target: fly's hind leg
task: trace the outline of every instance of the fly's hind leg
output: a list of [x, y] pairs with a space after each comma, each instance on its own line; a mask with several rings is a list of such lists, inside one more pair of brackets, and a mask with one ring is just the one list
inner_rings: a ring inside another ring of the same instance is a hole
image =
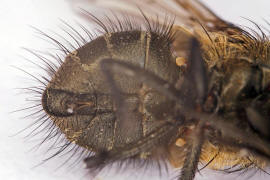
[[[161, 119], [163, 122], [158, 126], [150, 132], [138, 139], [130, 142], [131, 143], [126, 143], [121, 146], [115, 147], [110, 150], [97, 153], [93, 156], [86, 158], [85, 161], [87, 168], [91, 170], [100, 170], [107, 165], [111, 164], [114, 162], [120, 162], [125, 160], [134, 158], [145, 159], [144, 154], [150, 153], [160, 148], [166, 151], [166, 147], [175, 140], [178, 133], [178, 127], [182, 124], [181, 118], [175, 117], [169, 114], [166, 120]], [[112, 97], [115, 102], [116, 106], [116, 112], [117, 120], [122, 127], [119, 129], [130, 130], [125, 128], [125, 125], [130, 123], [130, 121], [136, 121], [134, 112], [129, 111], [129, 104], [127, 103], [122, 95], [121, 88], [118, 87], [113, 77], [114, 73], [123, 74], [127, 76], [136, 78], [140, 82], [145, 83], [156, 90], [162, 91], [166, 96], [176, 101], [176, 97], [178, 93], [176, 89], [170, 84], [166, 81], [158, 77], [152, 73], [148, 72], [143, 69], [116, 59], [105, 59], [101, 61], [101, 68], [104, 74], [111, 89], [111, 93]]]
[[155, 148], [164, 146], [166, 143], [170, 142], [171, 138], [177, 134], [178, 130], [178, 128], [170, 123], [166, 122], [166, 123], [156, 129], [147, 135], [135, 142], [133, 142], [122, 147], [112, 149], [112, 150], [105, 152], [100, 153], [93, 156], [85, 159], [85, 162], [88, 169], [100, 169], [104, 167], [105, 166], [117, 161], [121, 161], [126, 160], [129, 158], [138, 157], [142, 159], [142, 160], [145, 158], [142, 153], [147, 153], [153, 151], [154, 149]]

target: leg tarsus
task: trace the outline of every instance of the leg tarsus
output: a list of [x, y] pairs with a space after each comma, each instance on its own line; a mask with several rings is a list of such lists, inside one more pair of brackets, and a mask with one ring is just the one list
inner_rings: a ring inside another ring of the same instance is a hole
[[187, 153], [185, 157], [184, 163], [179, 180], [193, 180], [195, 176], [197, 170], [201, 152], [202, 147], [204, 140], [204, 130], [202, 124], [199, 123], [194, 131], [192, 135], [192, 139], [188, 142], [190, 143], [186, 150], [187, 150]]

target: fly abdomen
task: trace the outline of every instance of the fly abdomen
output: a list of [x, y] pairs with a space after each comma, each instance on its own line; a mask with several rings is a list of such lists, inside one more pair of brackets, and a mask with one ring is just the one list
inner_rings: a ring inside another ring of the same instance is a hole
[[[145, 84], [131, 77], [122, 74], [120, 70], [111, 74], [113, 82], [119, 91], [121, 98], [125, 103], [124, 107], [118, 105], [116, 99], [112, 95], [112, 89], [101, 68], [100, 64], [103, 59], [109, 58], [113, 61], [116, 59], [125, 63], [134, 65], [143, 69], [151, 72], [170, 83], [175, 83], [179, 77], [179, 69], [175, 64], [175, 60], [171, 54], [169, 38], [164, 34], [160, 34], [153, 32], [135, 30], [121, 32], [107, 33], [84, 45], [72, 53], [68, 55], [60, 68], [47, 86], [43, 94], [43, 107], [46, 112], [66, 136], [71, 141], [79, 145], [95, 152], [106, 151], [129, 144], [132, 144], [161, 126], [167, 120], [167, 116], [173, 111], [174, 104], [164, 96], [159, 93]], [[123, 119], [126, 123], [125, 127], [119, 120], [122, 112], [131, 116], [127, 119]]]

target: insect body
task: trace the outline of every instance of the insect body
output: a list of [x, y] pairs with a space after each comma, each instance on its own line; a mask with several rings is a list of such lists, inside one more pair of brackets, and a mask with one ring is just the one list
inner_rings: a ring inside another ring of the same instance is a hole
[[[145, 136], [164, 123], [159, 120], [172, 111], [174, 103], [168, 100], [158, 92], [150, 88], [130, 77], [120, 74], [114, 73], [113, 78], [116, 82], [115, 86], [121, 91], [118, 98], [125, 99], [124, 102], [112, 98], [110, 85], [101, 69], [100, 64], [103, 59], [110, 58], [113, 62], [115, 57], [121, 62], [127, 62], [158, 75], [169, 82], [175, 82], [179, 76], [179, 67], [176, 66], [169, 49], [167, 36], [161, 36], [152, 32], [128, 31], [126, 32], [117, 32], [103, 35], [78, 49], [68, 56], [55, 77], [50, 82], [44, 92], [42, 100], [44, 108], [51, 118], [60, 128], [62, 132], [66, 132], [66, 137], [71, 141], [92, 151], [99, 152], [114, 150], [121, 147], [138, 141]], [[125, 113], [120, 115], [130, 119], [127, 123], [121, 121], [117, 113]], [[120, 112], [124, 105], [126, 112]], [[66, 79], [66, 73], [71, 75]], [[163, 48], [160, 44], [164, 44]]]
[[[85, 162], [90, 171], [99, 170], [108, 165], [115, 162], [146, 162], [151, 161], [159, 163], [169, 161], [172, 165], [182, 168], [180, 180], [194, 179], [200, 161], [211, 168], [228, 172], [253, 167], [261, 169], [268, 165], [270, 156], [269, 127], [270, 102], [269, 97], [270, 80], [269, 51], [269, 41], [265, 33], [254, 35], [220, 19], [208, 9], [197, 1], [174, 1], [192, 14], [186, 18], [188, 27], [194, 25], [193, 29], [188, 29], [169, 23], [162, 25], [157, 21], [151, 22], [141, 10], [141, 14], [145, 27], [141, 28], [126, 19], [122, 22], [116, 17], [116, 26], [112, 20], [107, 18], [108, 26], [90, 13], [86, 16], [101, 27], [104, 34], [90, 42], [84, 44], [77, 49], [68, 53], [63, 63], [48, 82], [42, 94], [42, 107], [53, 122], [68, 139], [67, 147], [71, 142], [95, 154], [85, 158]], [[197, 4], [201, 9], [197, 9], [193, 4]]]

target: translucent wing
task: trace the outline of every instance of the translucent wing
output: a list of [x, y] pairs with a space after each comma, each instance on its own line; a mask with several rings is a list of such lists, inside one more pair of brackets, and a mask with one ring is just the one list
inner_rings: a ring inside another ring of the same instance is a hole
[[197, 0], [169, 0], [165, 1], [161, 0], [147, 0], [143, 1], [129, 0], [81, 0], [77, 1], [72, 1], [72, 7], [76, 9], [79, 7], [95, 9], [110, 10], [114, 12], [124, 12], [129, 15], [136, 17], [141, 18], [141, 14], [140, 9], [148, 16], [159, 16], [165, 14], [172, 15], [175, 19], [176, 25], [181, 25], [193, 29], [201, 26], [205, 27], [209, 31], [225, 31], [227, 34], [232, 28], [234, 30], [236, 27], [230, 23], [225, 21], [219, 17], [212, 11], [206, 6]]
[[[169, 19], [173, 19], [175, 23], [174, 24], [175, 39], [173, 46], [174, 51], [177, 56], [187, 58], [189, 51], [190, 43], [190, 38], [195, 35], [199, 32], [203, 32], [205, 35], [205, 31], [210, 32], [218, 32], [225, 35], [231, 35], [240, 34], [242, 30], [229, 22], [226, 21], [217, 16], [217, 15], [206, 6], [197, 0], [147, 0], [143, 1], [129, 0], [72, 0], [71, 3], [71, 7], [89, 22], [94, 21], [80, 9], [81, 8], [86, 11], [106, 14], [105, 12], [111, 11], [114, 15], [119, 14], [124, 16], [128, 15], [133, 19], [137, 21], [143, 21], [145, 16], [155, 21], [157, 20], [161, 23], [163, 23]], [[100, 19], [104, 18], [105, 20], [106, 15], [98, 18]], [[209, 37], [206, 38], [209, 40]]]

